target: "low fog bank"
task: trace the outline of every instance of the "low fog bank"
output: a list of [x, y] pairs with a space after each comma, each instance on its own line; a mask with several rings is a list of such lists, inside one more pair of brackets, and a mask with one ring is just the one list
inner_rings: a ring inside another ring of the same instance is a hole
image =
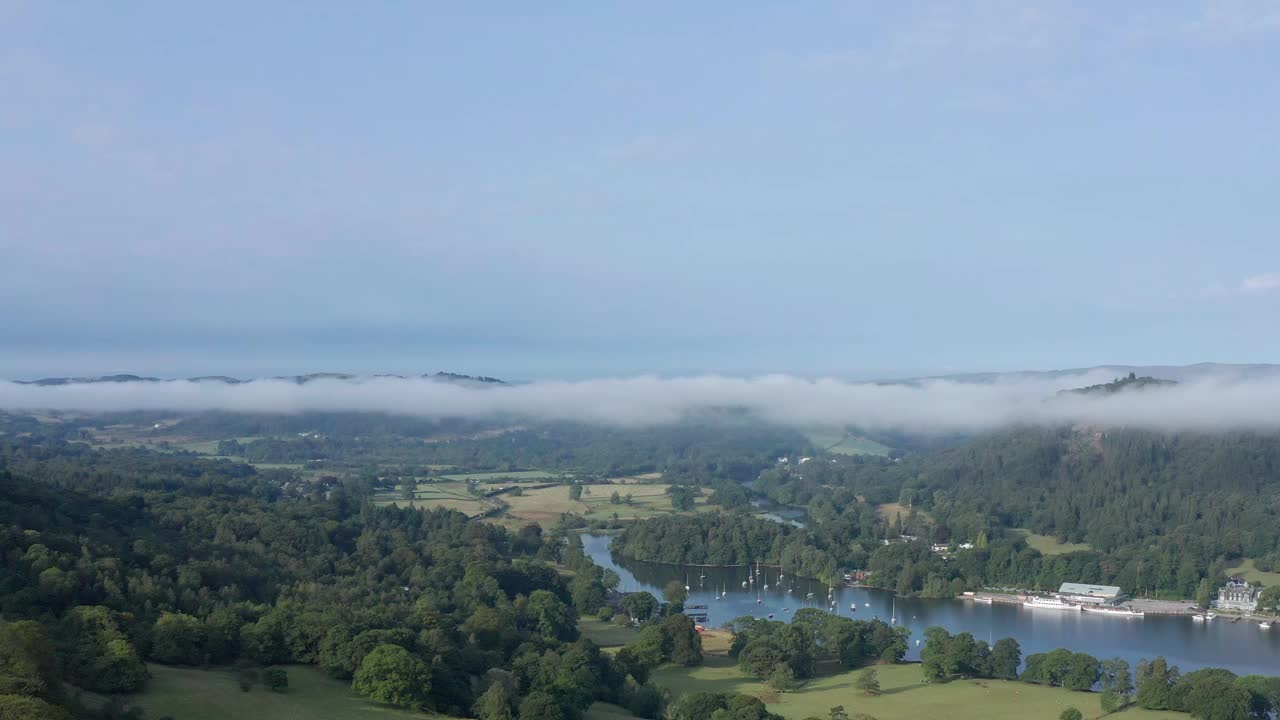
[[0, 409], [15, 410], [123, 411], [142, 410], [263, 412], [358, 411], [481, 419], [499, 415], [545, 420], [573, 420], [628, 425], [669, 423], [708, 408], [741, 408], [762, 419], [793, 425], [855, 425], [868, 430], [895, 430], [926, 433], [986, 430], [1019, 423], [1119, 425], [1172, 430], [1280, 429], [1280, 379], [1205, 379], [1164, 388], [1126, 391], [1109, 395], [1057, 394], [1061, 390], [1110, 380], [1112, 376], [1098, 372], [1044, 379], [1012, 378], [980, 383], [930, 379], [912, 384], [872, 384], [830, 379], [811, 380], [782, 375], [741, 378], [702, 376], [669, 379], [644, 377], [483, 387], [422, 379], [376, 378], [353, 380], [320, 380], [303, 384], [273, 379], [238, 384], [183, 381], [77, 384], [44, 387], [0, 381]]

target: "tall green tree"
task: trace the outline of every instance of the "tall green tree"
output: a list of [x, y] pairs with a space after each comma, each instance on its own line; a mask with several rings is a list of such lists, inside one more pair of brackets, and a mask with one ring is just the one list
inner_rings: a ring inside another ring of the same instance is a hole
[[424, 662], [401, 646], [385, 644], [374, 648], [363, 660], [353, 679], [352, 688], [358, 693], [375, 701], [416, 710], [426, 709], [431, 685], [431, 672]]

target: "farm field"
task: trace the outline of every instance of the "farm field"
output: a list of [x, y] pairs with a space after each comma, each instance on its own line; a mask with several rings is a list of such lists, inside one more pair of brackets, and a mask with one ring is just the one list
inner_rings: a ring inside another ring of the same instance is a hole
[[864, 437], [847, 434], [841, 430], [812, 430], [805, 433], [810, 442], [816, 447], [832, 453], [848, 455], [864, 455], [887, 456], [892, 448]]
[[[675, 512], [665, 491], [669, 485], [585, 485], [582, 499], [575, 501], [569, 497], [570, 485], [563, 485], [524, 491], [521, 496], [503, 495], [510, 508], [502, 518], [507, 521], [553, 523], [564, 513], [571, 512], [579, 514], [589, 520], [609, 520], [616, 513], [621, 520], [636, 519]], [[622, 495], [632, 494], [632, 504], [612, 504], [609, 499], [614, 491]], [[695, 511], [706, 509], [706, 490], [695, 499]]]
[[1086, 543], [1063, 543], [1051, 536], [1035, 534], [1025, 528], [1017, 530], [1025, 535], [1028, 545], [1037, 550], [1044, 555], [1052, 555], [1091, 550], [1091, 546]]
[[1280, 573], [1274, 572], [1268, 572], [1257, 569], [1252, 559], [1246, 559], [1239, 565], [1233, 568], [1226, 570], [1225, 574], [1229, 576], [1240, 576], [1249, 581], [1254, 582], [1260, 582], [1265, 586], [1280, 585]]
[[151, 676], [143, 693], [126, 696], [128, 706], [142, 708], [147, 718], [173, 717], [182, 720], [224, 720], [228, 718], [270, 718], [278, 720], [403, 720], [442, 717], [402, 710], [374, 704], [355, 694], [346, 683], [330, 678], [317, 669], [306, 666], [287, 666], [289, 689], [277, 694], [258, 684], [249, 692], [241, 692], [235, 673], [228, 670], [204, 670], [148, 664]]
[[468, 482], [451, 482], [449, 483], [420, 483], [415, 485], [414, 500], [408, 500], [400, 497], [400, 489], [384, 493], [375, 498], [375, 503], [381, 505], [395, 505], [399, 507], [412, 507], [422, 509], [430, 509], [440, 507], [456, 510], [473, 517], [481, 515], [493, 508], [492, 504], [470, 493]]
[[[1056, 718], [1066, 707], [1077, 707], [1087, 719], [1102, 717], [1100, 694], [1076, 692], [1012, 681], [984, 680], [959, 680], [948, 683], [924, 684], [919, 664], [877, 666], [883, 694], [870, 698], [854, 688], [855, 671], [820, 676], [793, 693], [778, 694], [761, 682], [744, 675], [728, 657], [707, 656], [703, 666], [691, 668], [667, 666], [653, 673], [653, 682], [679, 695], [691, 691], [739, 692], [760, 698], [775, 712], [791, 720], [827, 716], [831, 707], [842, 704], [849, 714], [866, 713], [880, 720], [1023, 720], [1027, 718]], [[1133, 707], [1119, 715], [1126, 720], [1184, 720], [1190, 716], [1182, 713], [1148, 711]]]

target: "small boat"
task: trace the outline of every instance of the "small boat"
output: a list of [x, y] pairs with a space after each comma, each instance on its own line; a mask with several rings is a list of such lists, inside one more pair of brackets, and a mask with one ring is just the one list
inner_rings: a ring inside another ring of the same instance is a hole
[[856, 612], [856, 608], [857, 608], [856, 602], [854, 603], [850, 603], [850, 611], [852, 612]]
[[915, 639], [915, 644], [917, 647], [920, 646], [921, 641], [918, 638], [916, 641]]
[[870, 603], [869, 602], [865, 602], [867, 603], [864, 603], [864, 607], [870, 607]]
[[1267, 630], [1271, 629], [1272, 625], [1272, 621], [1263, 621], [1258, 624], [1259, 629], [1263, 630]]
[[792, 592], [792, 588], [788, 587], [786, 591], [787, 594], [791, 594]]
[[768, 590], [770, 586], [768, 585], [770, 584], [765, 583], [763, 586], [763, 590]]
[[747, 581], [743, 581], [741, 584], [742, 588], [744, 588], [744, 589], [748, 587], [748, 583]]
[[1193, 621], [1198, 622], [1203, 622], [1206, 620], [1206, 616], [1199, 614], [1193, 614], [1191, 617]]
[[814, 592], [810, 592], [806, 594], [806, 599], [813, 599], [814, 597]]
[[774, 618], [774, 614], [771, 613], [767, 615], [767, 618], [771, 620]]
[[1205, 620], [1212, 620], [1218, 616], [1212, 612], [1210, 612], [1205, 615]]
[[783, 610], [785, 612], [790, 612], [790, 608], [788, 607], [784, 607]]

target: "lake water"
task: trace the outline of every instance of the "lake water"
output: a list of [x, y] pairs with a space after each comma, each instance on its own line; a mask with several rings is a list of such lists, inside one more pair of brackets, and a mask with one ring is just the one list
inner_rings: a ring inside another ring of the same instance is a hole
[[[1024, 656], [1063, 647], [1105, 659], [1123, 657], [1136, 667], [1137, 660], [1161, 655], [1184, 671], [1207, 667], [1222, 667], [1240, 674], [1280, 675], [1280, 622], [1272, 630], [1261, 631], [1254, 622], [1234, 622], [1222, 617], [1207, 623], [1197, 623], [1186, 617], [1117, 618], [1085, 613], [1025, 608], [1017, 605], [983, 604], [960, 600], [927, 600], [898, 597], [884, 590], [839, 587], [834, 589], [835, 609], [841, 616], [865, 620], [877, 618], [887, 621], [895, 613], [899, 624], [911, 630], [909, 659], [919, 659], [919, 648], [914, 644], [928, 626], [939, 625], [953, 633], [966, 632], [989, 642], [1011, 636], [1019, 640]], [[777, 569], [760, 570], [768, 589], [759, 591], [759, 604], [755, 585], [745, 589], [740, 584], [748, 578], [748, 568], [691, 568], [633, 561], [612, 555], [608, 549], [613, 536], [584, 534], [582, 538], [586, 552], [599, 566], [614, 569], [622, 579], [620, 591], [647, 590], [662, 599], [661, 588], [672, 579], [691, 586], [689, 604], [707, 605], [708, 626], [718, 626], [744, 614], [763, 618], [772, 612], [775, 620], [787, 620], [796, 610], [807, 607], [829, 610], [828, 587], [810, 579], [787, 576], [779, 583]], [[716, 599], [722, 587], [728, 592], [724, 599]]]

